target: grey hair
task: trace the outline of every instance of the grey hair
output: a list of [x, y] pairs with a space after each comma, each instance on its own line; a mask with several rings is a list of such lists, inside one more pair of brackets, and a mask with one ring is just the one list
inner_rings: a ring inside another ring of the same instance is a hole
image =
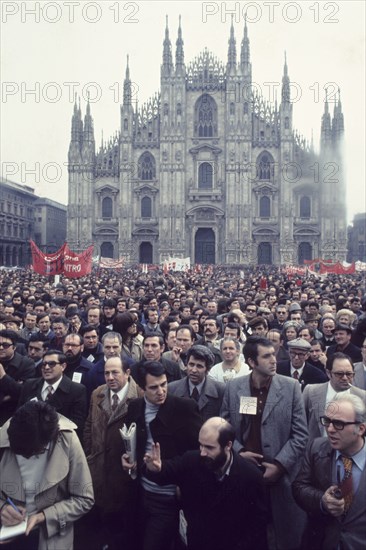
[[113, 331], [109, 331], [104, 334], [101, 340], [103, 345], [105, 341], [105, 339], [110, 338], [110, 339], [115, 338], [117, 338], [120, 345], [121, 343], [122, 345], [122, 336], [118, 333]]
[[227, 336], [222, 339], [220, 343], [220, 350], [222, 351], [223, 346], [227, 341], [231, 341], [234, 342], [235, 346], [238, 351], [241, 350], [241, 345], [239, 341], [239, 340], [234, 337]]
[[[355, 421], [359, 422], [364, 423], [366, 422], [366, 408], [365, 403], [359, 396], [354, 394], [350, 394], [342, 395], [343, 391], [335, 395], [331, 403], [328, 403], [327, 408], [333, 403], [347, 402], [351, 404], [355, 412]], [[333, 407], [334, 409], [334, 404]]]

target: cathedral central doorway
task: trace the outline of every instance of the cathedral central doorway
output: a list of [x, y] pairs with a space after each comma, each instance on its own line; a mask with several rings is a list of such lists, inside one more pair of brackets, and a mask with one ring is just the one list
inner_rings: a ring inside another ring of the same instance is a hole
[[147, 242], [142, 242], [140, 245], [139, 255], [139, 259], [140, 263], [152, 264], [153, 262], [153, 248], [151, 243]]
[[204, 264], [215, 264], [215, 235], [213, 230], [209, 228], [201, 228], [197, 230], [195, 237], [195, 263]]
[[271, 265], [272, 263], [272, 247], [271, 243], [267, 242], [263, 242], [259, 244], [258, 249], [258, 264], [262, 264]]
[[113, 243], [109, 242], [103, 242], [101, 246], [101, 257], [108, 258], [113, 258], [114, 254], [114, 248]]

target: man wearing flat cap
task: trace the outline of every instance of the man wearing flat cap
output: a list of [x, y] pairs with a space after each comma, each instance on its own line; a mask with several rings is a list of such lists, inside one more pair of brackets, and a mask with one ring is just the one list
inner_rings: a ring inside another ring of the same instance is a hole
[[300, 382], [302, 391], [308, 383], [309, 384], [320, 383], [327, 382], [327, 375], [307, 362], [310, 353], [311, 347], [310, 343], [304, 339], [300, 338], [297, 338], [288, 342], [288, 348], [290, 359], [278, 363], [277, 368], [277, 372], [285, 376], [292, 377]]

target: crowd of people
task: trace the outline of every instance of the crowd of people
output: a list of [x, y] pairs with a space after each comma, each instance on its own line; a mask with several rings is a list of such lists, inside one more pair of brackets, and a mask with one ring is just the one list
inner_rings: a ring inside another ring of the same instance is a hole
[[[173, 550], [187, 549], [247, 550], [361, 550], [366, 539], [366, 289], [363, 274], [291, 277], [276, 269], [237, 270], [217, 266], [211, 273], [122, 270], [99, 270], [82, 279], [60, 278], [59, 282], [28, 270], [0, 271], [0, 518], [4, 533], [13, 526], [25, 525], [22, 534], [5, 541], [8, 549]], [[119, 432], [123, 425], [136, 429], [136, 457], [132, 457]]]

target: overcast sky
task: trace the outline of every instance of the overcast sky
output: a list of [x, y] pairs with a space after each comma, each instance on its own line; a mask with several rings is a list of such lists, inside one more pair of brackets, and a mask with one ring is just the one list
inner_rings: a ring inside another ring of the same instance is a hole
[[106, 140], [120, 128], [119, 114], [127, 54], [130, 59], [130, 69], [135, 95], [141, 105], [159, 89], [160, 69], [166, 14], [168, 19], [174, 55], [179, 13], [182, 17], [185, 58], [187, 64], [206, 47], [226, 64], [231, 11], [234, 13], [234, 26], [238, 52], [243, 33], [244, 15], [247, 9], [253, 80], [266, 98], [271, 100], [270, 91], [280, 90], [285, 50], [293, 92], [297, 95], [294, 105], [294, 127], [310, 141], [313, 130], [315, 148], [318, 148], [321, 117], [324, 107], [324, 90], [327, 86], [332, 99], [340, 87], [345, 123], [348, 222], [358, 212], [366, 212], [365, 179], [365, 1], [319, 2], [206, 2], [195, 1], [176, 2], [91, 2], [75, 1], [43, 2], [9, 2], [2, 0], [1, 5], [1, 160], [2, 174], [8, 179], [34, 187], [37, 194], [48, 197], [63, 203], [67, 202], [67, 159], [73, 107], [73, 90], [80, 94], [83, 117], [88, 90], [90, 94], [96, 141], [98, 148], [103, 134]]

